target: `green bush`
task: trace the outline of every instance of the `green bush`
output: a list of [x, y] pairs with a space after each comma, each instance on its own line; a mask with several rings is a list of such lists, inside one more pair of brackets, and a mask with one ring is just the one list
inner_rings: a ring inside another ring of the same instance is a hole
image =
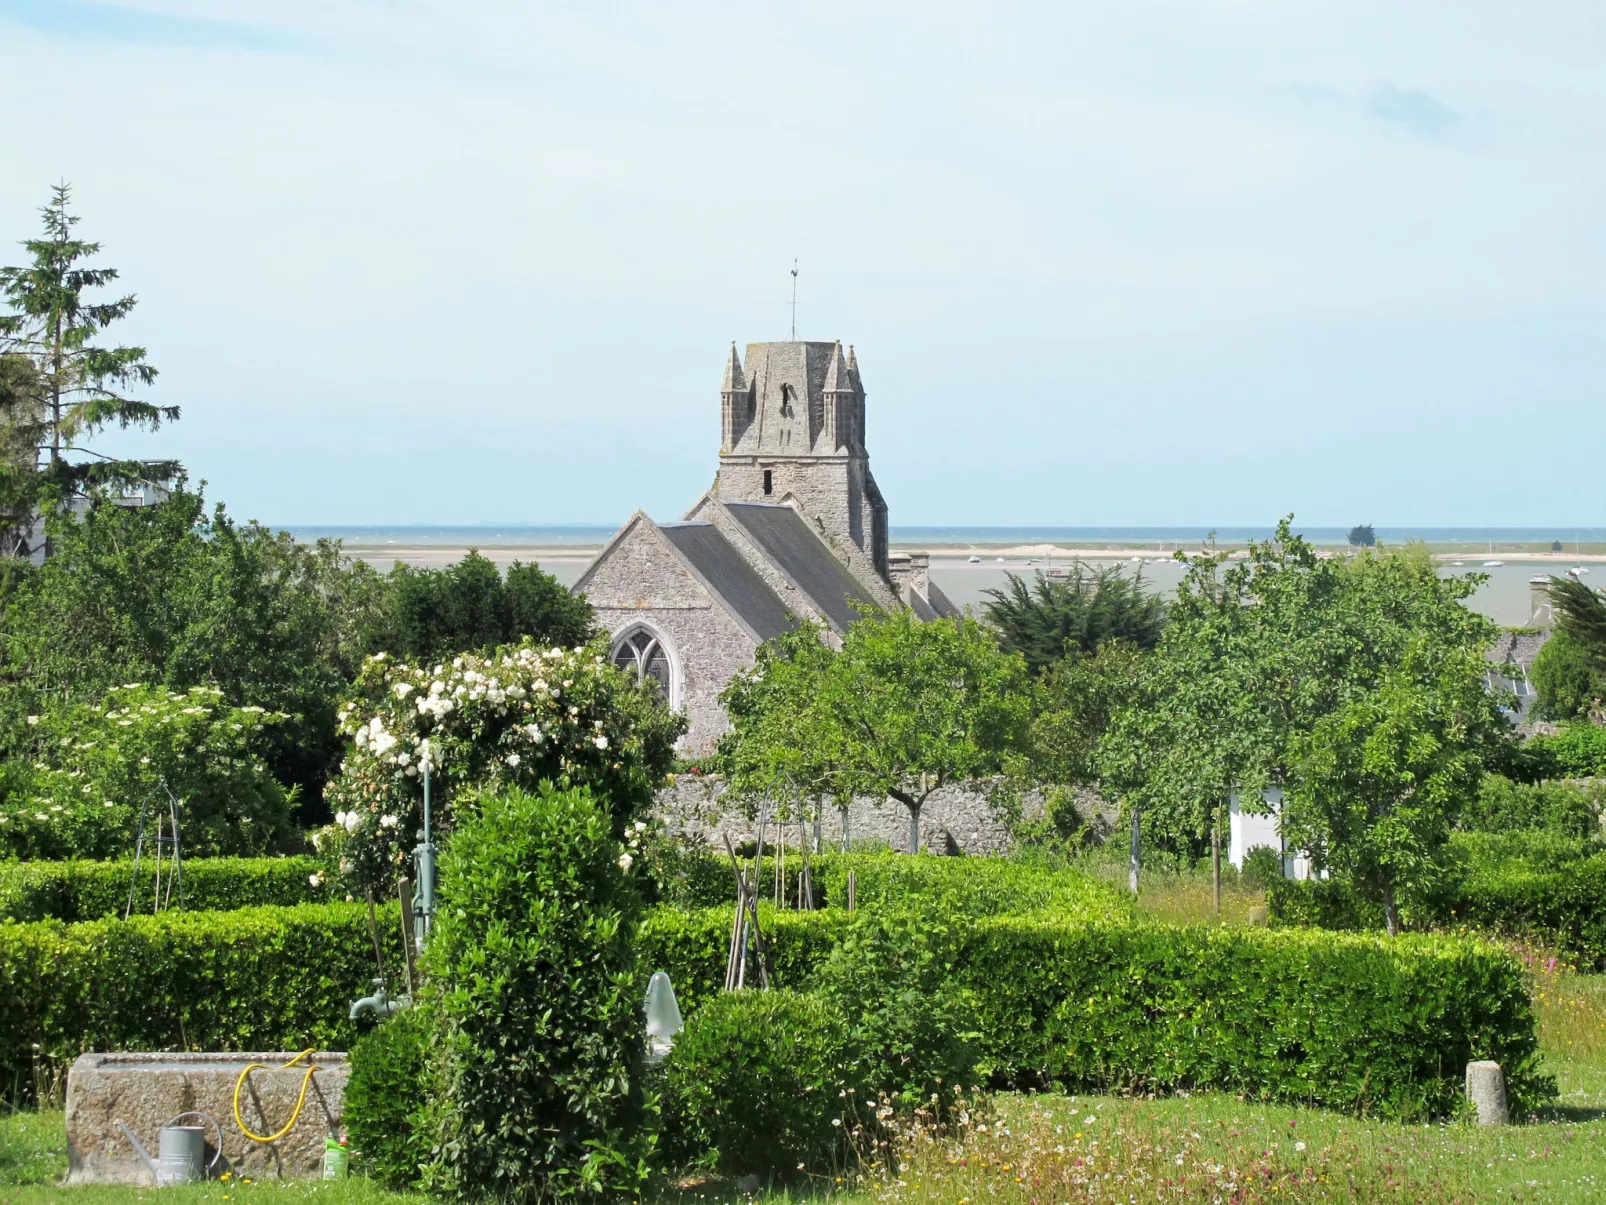
[[1249, 850], [1244, 857], [1240, 878], [1243, 886], [1250, 890], [1261, 891], [1268, 890], [1271, 884], [1284, 878], [1283, 856], [1278, 851], [1267, 846], [1258, 846]]
[[[142, 861], [137, 884], [132, 861], [105, 862], [79, 861], [0, 863], [0, 920], [31, 921], [54, 919], [72, 922], [122, 915], [134, 887], [134, 913], [152, 911], [156, 868], [149, 859]], [[282, 906], [328, 901], [339, 896], [322, 859], [305, 856], [274, 858], [195, 858], [182, 862], [183, 903], [185, 911], [222, 911], [255, 906]], [[175, 890], [171, 903], [176, 906], [180, 896]]]
[[[26, 1092], [34, 1045], [48, 1058], [67, 1061], [86, 1050], [221, 1050], [348, 1049], [357, 1027], [346, 1018], [350, 1000], [369, 991], [375, 968], [366, 905], [333, 904], [243, 909], [225, 913], [178, 913], [67, 924], [57, 921], [0, 925], [0, 1095]], [[391, 969], [401, 965], [397, 908], [380, 911], [380, 930]]]
[[427, 1070], [433, 1016], [425, 1009], [415, 1007], [401, 1011], [379, 1024], [352, 1047], [350, 1056], [351, 1072], [344, 1097], [343, 1120], [352, 1145], [356, 1169], [397, 1191], [415, 1185], [430, 1152]]
[[845, 1022], [855, 1084], [875, 1100], [886, 1098], [905, 1112], [930, 1101], [944, 1114], [956, 1089], [973, 1087], [980, 1056], [977, 1007], [973, 992], [953, 977], [959, 938], [946, 924], [913, 911], [860, 914], [817, 972], [814, 983], [822, 997]]
[[[1056, 1080], [1086, 1088], [1215, 1087], [1254, 1096], [1399, 1117], [1446, 1113], [1454, 1110], [1466, 1061], [1486, 1056], [1503, 1062], [1515, 1098], [1525, 1108], [1546, 1092], [1520, 967], [1504, 950], [1472, 939], [1154, 926], [1008, 915], [976, 920], [957, 936], [953, 981], [973, 993], [981, 1016], [981, 1054], [996, 1083], [1030, 1087]], [[683, 914], [657, 908], [643, 925], [643, 957], [652, 968], [669, 971], [688, 1013], [718, 992], [732, 920], [730, 909]], [[782, 986], [797, 987], [824, 962], [847, 919], [839, 912], [785, 914], [765, 922]]]
[[1596, 700], [1606, 697], [1606, 684], [1587, 649], [1564, 632], [1556, 632], [1542, 647], [1533, 662], [1530, 678], [1537, 695], [1536, 710], [1539, 718], [1554, 721], [1570, 721], [1584, 716]]
[[[677, 999], [687, 1015], [722, 993], [733, 922], [734, 902], [725, 907], [685, 911], [663, 906], [648, 911], [637, 934], [637, 946], [643, 971], [665, 970], [671, 975]], [[761, 929], [769, 946], [776, 987], [795, 989], [805, 988], [852, 920], [852, 915], [839, 910], [809, 912], [777, 911], [760, 904]]]
[[[1429, 897], [1412, 901], [1401, 913], [1407, 926], [1418, 929], [1472, 926], [1503, 934], [1526, 937], [1563, 950], [1591, 968], [1606, 969], [1606, 853], [1594, 842], [1542, 831], [1494, 834], [1456, 833], [1445, 852], [1443, 874]], [[1333, 929], [1374, 929], [1382, 926], [1380, 909], [1357, 899], [1352, 891], [1337, 882], [1276, 883], [1267, 898], [1275, 923]]]
[[850, 1086], [842, 1020], [820, 997], [786, 990], [724, 993], [692, 1013], [664, 1063], [663, 1123], [666, 1156], [677, 1164], [708, 1155], [725, 1174], [790, 1174], [801, 1168], [817, 1174], [841, 1161], [854, 1116], [846, 1088]]
[[1534, 830], [1545, 830], [1576, 838], [1596, 836], [1602, 832], [1601, 817], [1606, 807], [1606, 781], [1518, 783], [1502, 775], [1490, 774], [1485, 777], [1474, 804], [1461, 816], [1461, 827], [1470, 831], [1500, 833]]
[[103, 702], [75, 706], [58, 713], [29, 717], [34, 773], [28, 794], [14, 793], [0, 805], [0, 856], [19, 858], [108, 858], [131, 855], [141, 814], [152, 823], [169, 810], [168, 790], [177, 798], [184, 850], [194, 855], [257, 855], [291, 847], [296, 839], [289, 817], [294, 800], [272, 776], [263, 759], [271, 728], [288, 717], [256, 707], [228, 707], [219, 689], [198, 686], [181, 693], [162, 686], [131, 685], [111, 689]]
[[1531, 781], [1550, 779], [1606, 775], [1606, 728], [1586, 722], [1571, 723], [1554, 735], [1534, 737], [1518, 747], [1512, 776]]
[[[856, 897], [860, 908], [887, 908], [918, 901], [922, 908], [974, 916], [1043, 910], [1095, 919], [1130, 915], [1131, 905], [1125, 894], [1079, 871], [1003, 858], [874, 853], [850, 854], [831, 853], [808, 857], [816, 908], [845, 907], [847, 874], [851, 870], [857, 874]], [[735, 895], [734, 873], [724, 850], [660, 851], [649, 848], [648, 864], [662, 900], [687, 908], [732, 907]], [[803, 863], [794, 849], [786, 857], [786, 892], [788, 901], [796, 902]], [[773, 898], [776, 859], [766, 854], [755, 878], [761, 898]], [[743, 869], [752, 874], [752, 859], [743, 860]]]
[[645, 1174], [648, 1146], [640, 1134], [645, 977], [637, 973], [634, 933], [641, 904], [625, 846], [615, 837], [609, 812], [584, 789], [559, 791], [546, 784], [535, 794], [512, 790], [467, 802], [441, 862], [440, 916], [424, 958], [428, 1000], [440, 1015], [437, 1152], [425, 1178], [428, 1187], [450, 1198], [540, 1202], [633, 1190]]

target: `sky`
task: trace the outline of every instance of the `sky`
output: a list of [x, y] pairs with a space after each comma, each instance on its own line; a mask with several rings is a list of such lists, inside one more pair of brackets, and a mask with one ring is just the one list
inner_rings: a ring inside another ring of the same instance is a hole
[[106, 433], [105, 451], [179, 457], [235, 515], [281, 524], [618, 523], [636, 509], [673, 520], [713, 481], [718, 446], [720, 373], [729, 345], [787, 338], [796, 260], [798, 336], [855, 344], [868, 396], [868, 451], [895, 525], [1264, 525], [1291, 511], [1308, 525], [1596, 525], [1606, 520], [1606, 71], [1606, 8], [1580, 0], [1179, 0], [741, 4], [452, 0], [0, 0], [0, 263], [17, 263], [53, 182], [70, 180], [80, 225], [140, 304], [114, 334], [145, 347], [161, 375], [146, 397], [183, 408], [183, 420], [153, 437]]

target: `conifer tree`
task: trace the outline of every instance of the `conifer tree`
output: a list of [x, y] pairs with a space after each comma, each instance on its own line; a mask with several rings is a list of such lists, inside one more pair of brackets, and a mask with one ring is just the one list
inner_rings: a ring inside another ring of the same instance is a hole
[[121, 488], [167, 480], [179, 471], [177, 462], [125, 460], [101, 454], [83, 443], [108, 425], [153, 430], [179, 417], [179, 407], [157, 405], [127, 395], [131, 387], [151, 384], [158, 374], [141, 347], [101, 345], [96, 336], [132, 311], [137, 301], [132, 294], [108, 301], [91, 301], [84, 294], [110, 285], [119, 278], [116, 269], [89, 267], [84, 262], [99, 253], [102, 245], [75, 238], [74, 229], [80, 219], [69, 212], [70, 187], [64, 183], [53, 187], [51, 202], [42, 208], [43, 235], [23, 243], [30, 261], [26, 266], [0, 267], [0, 292], [12, 312], [0, 315], [0, 355], [25, 357], [34, 369], [30, 387], [0, 395], [0, 420], [12, 443], [36, 449], [30, 509], [44, 506], [51, 497], [63, 502], [92, 488]]

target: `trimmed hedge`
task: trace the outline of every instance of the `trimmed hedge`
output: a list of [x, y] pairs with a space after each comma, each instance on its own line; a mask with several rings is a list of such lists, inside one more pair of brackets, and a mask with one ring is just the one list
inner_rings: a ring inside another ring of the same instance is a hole
[[[1415, 902], [1402, 912], [1407, 925], [1415, 928], [1471, 926], [1509, 935], [1528, 937], [1563, 950], [1589, 968], [1606, 969], [1606, 852], [1599, 845], [1546, 833], [1513, 834], [1456, 834], [1448, 850], [1446, 878], [1428, 899]], [[1381, 907], [1358, 897], [1346, 883], [1277, 881], [1267, 892], [1271, 918], [1280, 925], [1302, 925], [1331, 930], [1381, 929]]]
[[[18, 1095], [26, 1089], [34, 1044], [48, 1057], [67, 1060], [86, 1050], [244, 1050], [346, 1049], [356, 1036], [356, 1025], [347, 1019], [351, 999], [369, 992], [375, 969], [366, 905], [339, 904], [107, 919], [70, 925], [55, 921], [0, 926], [0, 1095]], [[379, 913], [388, 969], [395, 975], [401, 965], [398, 910], [393, 907]]]
[[[809, 858], [816, 907], [837, 909], [845, 904], [848, 871], [857, 872], [856, 898], [860, 907], [880, 907], [915, 898], [926, 899], [949, 915], [983, 916], [1046, 910], [1095, 920], [1132, 915], [1127, 894], [1079, 872], [1053, 869], [1001, 858], [892, 854], [826, 854]], [[732, 907], [735, 895], [734, 875], [727, 856], [704, 850], [668, 858], [652, 868], [661, 900], [683, 908]], [[756, 885], [762, 898], [773, 898], [775, 859], [768, 855], [762, 860]], [[797, 901], [802, 860], [791, 850], [786, 859], [787, 899]], [[751, 872], [751, 858], [743, 860], [743, 868]]]
[[[80, 861], [0, 863], [0, 920], [27, 922], [54, 919], [70, 922], [122, 916], [133, 878], [132, 860], [112, 862]], [[311, 856], [267, 858], [189, 858], [182, 863], [185, 911], [220, 911], [259, 906], [285, 906], [328, 901], [336, 890], [332, 873], [328, 886], [313, 887], [309, 877], [328, 868], [326, 862]], [[151, 912], [155, 881], [154, 860], [143, 858], [133, 911]]]
[[[1465, 1064], [1475, 1057], [1501, 1061], [1516, 1109], [1530, 1107], [1554, 1091], [1537, 1069], [1538, 1052], [1529, 1000], [1518, 963], [1499, 947], [1471, 939], [1145, 925], [1008, 916], [978, 920], [962, 936], [953, 974], [974, 992], [981, 1012], [984, 1053], [998, 1085], [1036, 1086], [1053, 1080], [1083, 1089], [1220, 1088], [1253, 1096], [1402, 1118], [1449, 1114], [1460, 1105]], [[644, 969], [667, 969], [688, 1012], [720, 989], [732, 917], [729, 909], [686, 914], [660, 909], [649, 915], [643, 933]], [[781, 987], [804, 987], [838, 937], [845, 913], [780, 913], [765, 924]]]

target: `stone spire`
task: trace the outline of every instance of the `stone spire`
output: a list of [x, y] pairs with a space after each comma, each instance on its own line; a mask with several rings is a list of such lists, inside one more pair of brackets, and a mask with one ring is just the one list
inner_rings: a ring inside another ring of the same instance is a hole
[[735, 343], [732, 342], [729, 356], [721, 389], [722, 393], [733, 393], [745, 391], [747, 387], [741, 362], [738, 355]]
[[836, 343], [827, 371], [823, 388], [826, 393], [840, 392], [849, 393], [855, 390], [848, 366], [844, 362], [841, 344]]
[[859, 370], [852, 345], [849, 345], [846, 360], [846, 366], [854, 387], [862, 393], [862, 384], [860, 380]]

